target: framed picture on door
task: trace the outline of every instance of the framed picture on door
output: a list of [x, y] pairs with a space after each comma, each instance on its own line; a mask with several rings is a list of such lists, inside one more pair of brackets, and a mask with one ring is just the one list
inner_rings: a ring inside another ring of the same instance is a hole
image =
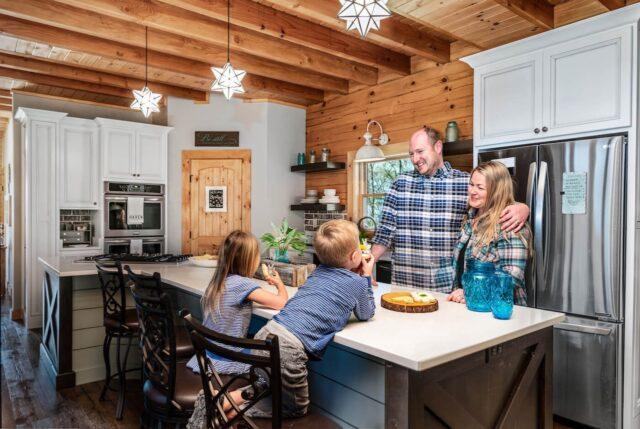
[[211, 213], [212, 212], [227, 212], [227, 186], [205, 186], [205, 212]]

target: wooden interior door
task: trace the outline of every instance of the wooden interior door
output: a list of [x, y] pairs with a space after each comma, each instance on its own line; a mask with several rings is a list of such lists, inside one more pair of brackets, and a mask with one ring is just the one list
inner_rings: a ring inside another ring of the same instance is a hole
[[[183, 208], [182, 212], [183, 232], [183, 252], [195, 255], [208, 254], [217, 254], [220, 245], [227, 234], [236, 229], [250, 231], [250, 181], [251, 175], [250, 150], [221, 150], [219, 151], [183, 151]], [[208, 199], [207, 187], [225, 187], [226, 195], [226, 207], [223, 211], [207, 212]]]

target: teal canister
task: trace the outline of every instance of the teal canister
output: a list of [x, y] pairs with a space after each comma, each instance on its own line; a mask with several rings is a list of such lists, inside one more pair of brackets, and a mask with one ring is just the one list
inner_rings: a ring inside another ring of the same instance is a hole
[[462, 276], [462, 283], [464, 291], [464, 295], [467, 308], [472, 311], [483, 312], [491, 312], [491, 293], [495, 280], [495, 265], [491, 262], [483, 262], [473, 258], [467, 258], [465, 270]]
[[456, 121], [449, 121], [446, 128], [445, 137], [445, 142], [454, 142], [458, 141], [459, 137], [459, 131], [458, 126]]

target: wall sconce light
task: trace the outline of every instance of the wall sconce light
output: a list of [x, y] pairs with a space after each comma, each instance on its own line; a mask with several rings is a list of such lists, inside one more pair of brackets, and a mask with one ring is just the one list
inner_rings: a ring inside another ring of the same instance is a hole
[[[370, 120], [367, 125], [367, 129], [363, 137], [365, 144], [357, 150], [354, 162], [365, 162], [380, 161], [385, 159], [384, 154], [380, 147], [373, 144], [373, 141], [378, 141], [379, 145], [386, 145], [389, 141], [388, 135], [384, 133], [381, 124], [374, 120]], [[368, 128], [373, 124], [378, 126], [380, 130], [380, 134], [378, 138], [374, 138]]]

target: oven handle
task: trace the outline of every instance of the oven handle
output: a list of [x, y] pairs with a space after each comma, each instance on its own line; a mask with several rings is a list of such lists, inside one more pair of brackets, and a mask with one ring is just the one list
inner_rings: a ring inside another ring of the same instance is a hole
[[[127, 201], [127, 197], [106, 196], [105, 197], [105, 201]], [[150, 201], [154, 202], [157, 201], [159, 202], [164, 201], [164, 197], [141, 197], [143, 198], [145, 202]]]
[[130, 243], [130, 240], [122, 239], [105, 239], [104, 242], [105, 244], [120, 243]]

